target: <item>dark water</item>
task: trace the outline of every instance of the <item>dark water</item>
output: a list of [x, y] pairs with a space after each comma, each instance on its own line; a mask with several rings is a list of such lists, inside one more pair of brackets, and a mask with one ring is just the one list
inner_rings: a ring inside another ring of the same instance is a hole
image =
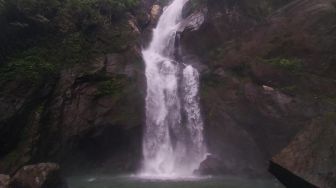
[[231, 177], [211, 178], [212, 177], [202, 178], [191, 178], [175, 180], [155, 180], [145, 179], [129, 176], [121, 176], [117, 177], [105, 176], [100, 176], [96, 177], [92, 176], [93, 177], [73, 177], [68, 179], [69, 188], [284, 188], [280, 183], [275, 180], [269, 179], [247, 179]]

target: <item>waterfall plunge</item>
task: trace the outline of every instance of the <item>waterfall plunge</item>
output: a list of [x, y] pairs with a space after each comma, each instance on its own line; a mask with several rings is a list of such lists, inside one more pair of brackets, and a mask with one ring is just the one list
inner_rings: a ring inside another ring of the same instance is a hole
[[188, 0], [174, 0], [164, 11], [160, 18], [156, 28], [153, 31], [153, 37], [149, 47], [142, 52], [144, 60], [146, 64], [147, 89], [146, 106], [146, 125], [143, 140], [143, 155], [144, 159], [141, 174], [145, 176], [158, 177], [170, 177], [191, 176], [196, 168], [197, 169], [201, 161], [205, 158], [206, 152], [203, 135], [203, 123], [201, 118], [198, 93], [199, 85], [199, 74], [196, 69], [189, 65], [184, 65], [183, 62], [177, 62], [174, 57], [176, 34], [182, 20], [182, 11], [183, 7]]

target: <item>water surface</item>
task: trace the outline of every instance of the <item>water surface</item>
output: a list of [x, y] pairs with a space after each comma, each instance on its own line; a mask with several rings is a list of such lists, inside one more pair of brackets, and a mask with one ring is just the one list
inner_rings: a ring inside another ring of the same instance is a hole
[[214, 178], [210, 177], [196, 178], [172, 179], [167, 178], [165, 179], [146, 179], [133, 176], [90, 176], [92, 177], [86, 176], [88, 177], [73, 177], [68, 179], [69, 188], [284, 188], [278, 181], [270, 179], [248, 179], [232, 177], [220, 177]]

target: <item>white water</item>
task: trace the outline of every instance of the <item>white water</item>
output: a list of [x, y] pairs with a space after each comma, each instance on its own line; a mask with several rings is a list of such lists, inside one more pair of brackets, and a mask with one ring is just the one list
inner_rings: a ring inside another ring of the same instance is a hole
[[198, 92], [199, 86], [199, 74], [197, 70], [190, 65], [184, 65], [183, 62], [177, 62], [174, 57], [176, 34], [182, 20], [181, 16], [183, 7], [188, 0], [174, 0], [170, 5], [166, 7], [158, 22], [157, 26], [153, 31], [153, 38], [148, 48], [142, 52], [144, 60], [146, 64], [147, 89], [146, 106], [146, 124], [143, 141], [143, 155], [144, 159], [141, 174], [143, 176], [158, 177], [171, 177], [192, 176], [194, 170], [198, 168], [200, 163], [204, 158], [206, 154], [206, 149], [203, 136], [203, 124], [200, 113]]

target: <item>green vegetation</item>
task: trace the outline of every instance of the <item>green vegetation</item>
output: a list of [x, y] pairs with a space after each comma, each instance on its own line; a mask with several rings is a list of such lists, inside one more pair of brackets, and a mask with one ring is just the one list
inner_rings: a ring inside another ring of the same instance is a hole
[[48, 76], [54, 73], [55, 69], [55, 64], [50, 63], [47, 59], [43, 57], [43, 54], [38, 54], [42, 52], [34, 48], [24, 52], [19, 56], [12, 59], [6, 64], [0, 67], [0, 83], [2, 84], [3, 82], [16, 80], [18, 79], [30, 83], [35, 84], [39, 82], [44, 76]]
[[192, 0], [191, 3], [191, 9], [194, 10], [198, 8], [202, 5], [206, 3], [208, 1], [206, 0]]
[[301, 70], [302, 70], [302, 62], [298, 59], [293, 59], [279, 58], [276, 58], [272, 59], [262, 60], [263, 63], [269, 64], [276, 67], [292, 72], [297, 72]]
[[[0, 37], [1, 44], [0, 49], [0, 83], [16, 80], [26, 81], [30, 83], [37, 83], [42, 80], [47, 76], [55, 75], [63, 66], [71, 66], [75, 64], [88, 62], [99, 54], [119, 51], [125, 48], [134, 38], [125, 18], [125, 14], [130, 11], [138, 5], [139, 0], [15, 0], [0, 0], [0, 27], [2, 30]], [[104, 36], [103, 39], [98, 37]]]
[[296, 85], [292, 85], [290, 86], [280, 87], [279, 90], [287, 94], [291, 94], [297, 91], [298, 89]]
[[124, 77], [120, 76], [116, 76], [116, 77], [111, 78], [107, 80], [103, 81], [99, 83], [97, 88], [96, 97], [99, 97], [108, 96], [120, 94], [122, 92], [123, 88], [125, 85], [126, 80]]
[[332, 105], [336, 106], [336, 97], [334, 96], [326, 96], [328, 97], [324, 97], [323, 100], [329, 104]]

